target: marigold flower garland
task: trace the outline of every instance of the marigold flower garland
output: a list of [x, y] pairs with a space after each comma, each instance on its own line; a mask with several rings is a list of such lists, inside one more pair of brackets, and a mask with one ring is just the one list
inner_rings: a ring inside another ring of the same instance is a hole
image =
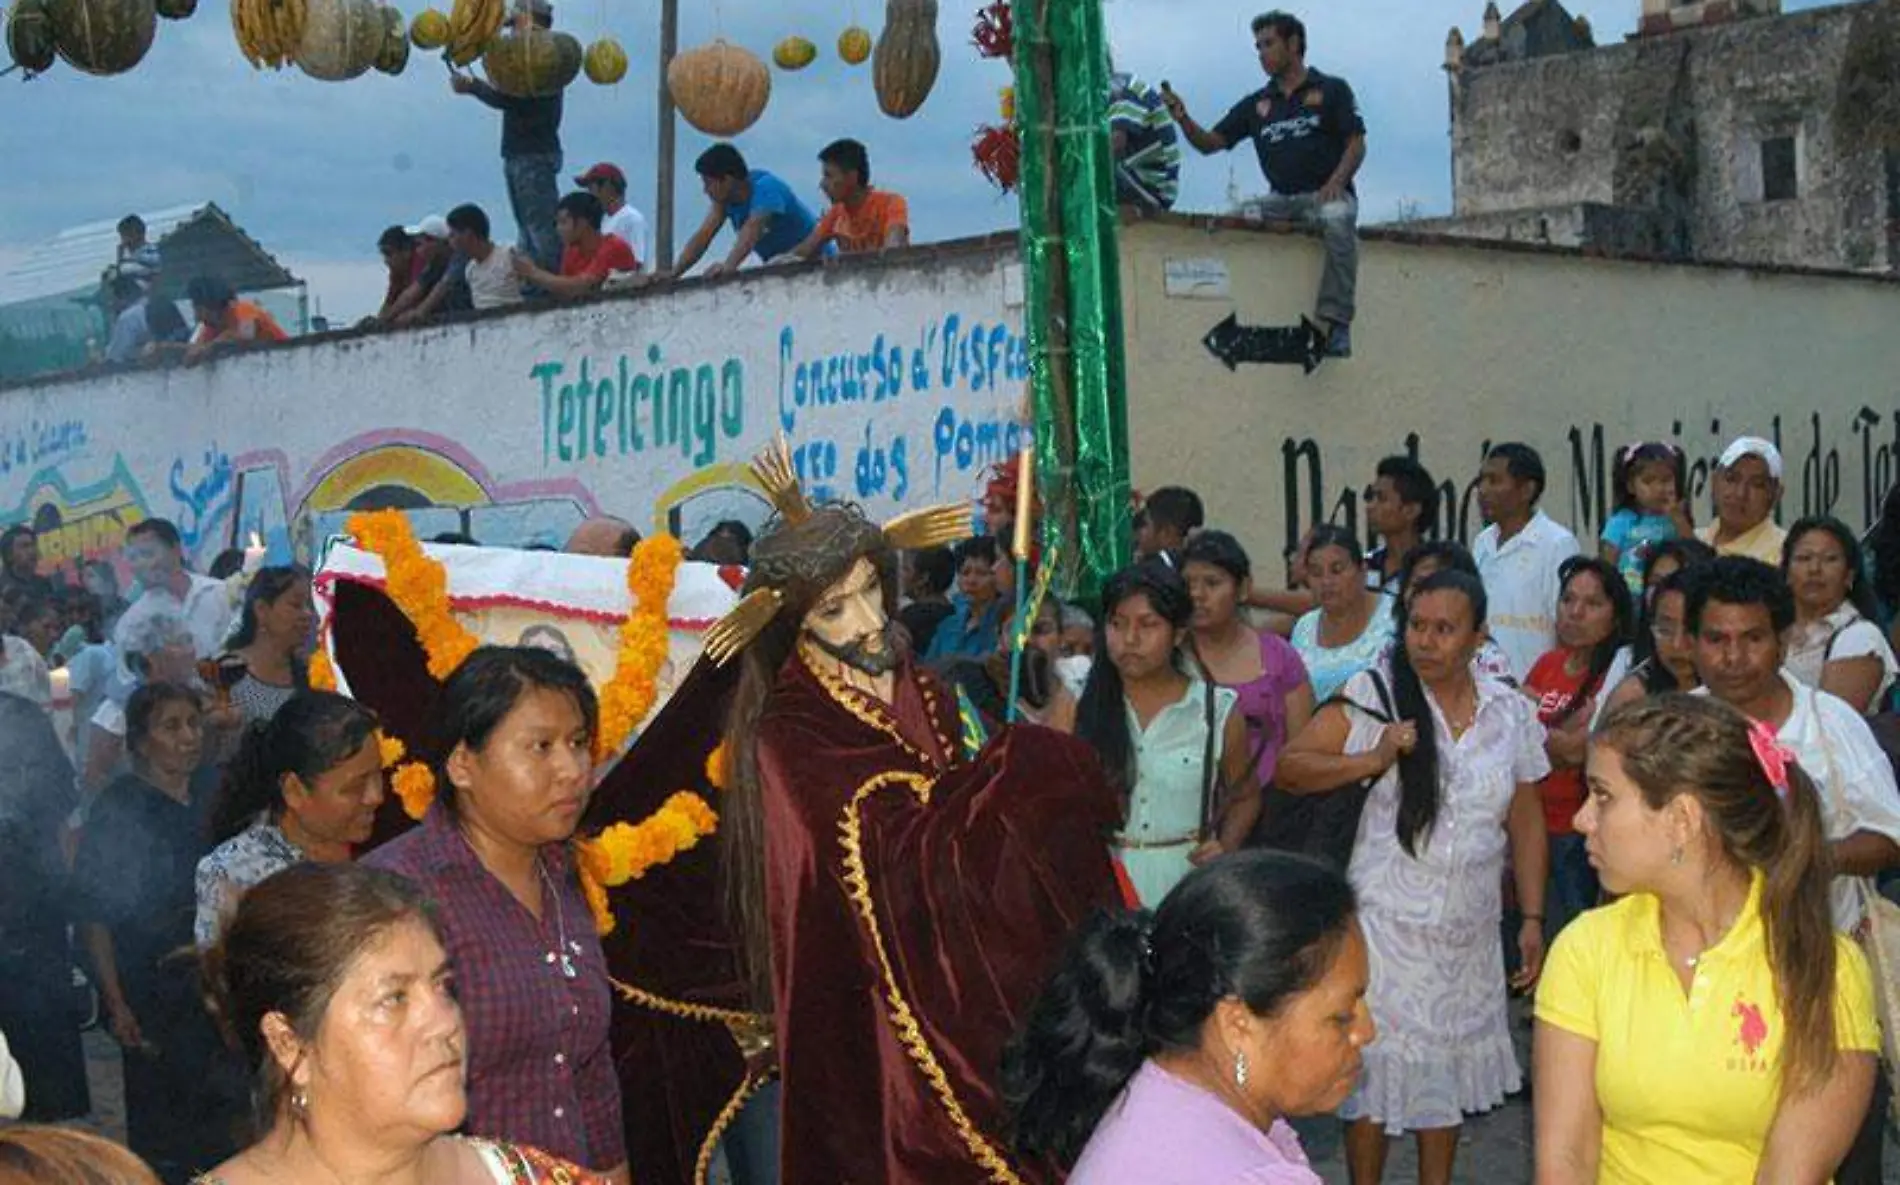
[[595, 743], [596, 760], [606, 762], [618, 755], [633, 731], [652, 709], [658, 697], [658, 675], [669, 654], [669, 606], [684, 553], [681, 543], [670, 534], [658, 533], [638, 543], [629, 562], [626, 579], [633, 606], [620, 632], [619, 651], [614, 675], [599, 693], [600, 721]]
[[717, 829], [718, 816], [698, 794], [682, 790], [672, 795], [657, 812], [637, 824], [617, 823], [606, 828], [592, 839], [575, 841], [575, 850], [582, 888], [600, 935], [608, 935], [615, 927], [606, 891], [643, 876], [653, 868], [667, 863]]
[[[669, 605], [685, 550], [673, 535], [657, 534], [638, 545], [628, 564], [627, 582], [633, 605], [621, 633], [615, 676], [600, 689], [600, 720], [595, 749], [597, 761], [613, 760], [658, 699], [658, 676], [669, 655]], [[426, 557], [401, 511], [380, 511], [355, 514], [345, 526], [361, 547], [384, 560], [386, 593], [416, 629], [434, 679], [445, 680], [481, 643], [453, 617], [443, 565]], [[580, 883], [600, 935], [615, 928], [607, 892], [668, 862], [717, 829], [717, 815], [699, 794], [680, 790], [640, 824], [612, 824], [595, 837], [573, 841]], [[390, 784], [410, 819], [423, 819], [437, 792], [435, 773], [425, 763], [408, 759], [400, 739], [377, 735], [385, 769], [394, 769]], [[312, 658], [309, 675], [312, 686], [336, 687], [335, 671], [321, 649]], [[723, 746], [707, 762], [708, 781], [723, 787]]]
[[446, 680], [481, 643], [454, 616], [449, 598], [446, 570], [440, 562], [429, 558], [415, 539], [409, 520], [400, 510], [359, 512], [346, 521], [346, 530], [362, 548], [382, 558], [385, 569], [385, 592], [415, 628], [426, 655], [429, 672], [438, 681]]
[[320, 645], [311, 656], [306, 671], [306, 682], [312, 690], [326, 692], [336, 692], [338, 688], [337, 675], [327, 650]]

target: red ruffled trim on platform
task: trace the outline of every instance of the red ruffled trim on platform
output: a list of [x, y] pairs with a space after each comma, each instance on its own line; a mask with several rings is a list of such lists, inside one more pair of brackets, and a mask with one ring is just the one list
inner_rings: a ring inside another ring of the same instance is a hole
[[[617, 627], [624, 621], [624, 615], [511, 595], [497, 595], [478, 597], [458, 596], [451, 593], [449, 599], [452, 609], [471, 611], [494, 608], [516, 608], [543, 611], [570, 618], [576, 618]], [[386, 582], [381, 578], [363, 575], [326, 572], [317, 575], [314, 582], [318, 589], [326, 593], [328, 586], [340, 581], [347, 581], [386, 591]], [[704, 632], [717, 623], [718, 618], [692, 619], [669, 618], [669, 628], [693, 632]]]

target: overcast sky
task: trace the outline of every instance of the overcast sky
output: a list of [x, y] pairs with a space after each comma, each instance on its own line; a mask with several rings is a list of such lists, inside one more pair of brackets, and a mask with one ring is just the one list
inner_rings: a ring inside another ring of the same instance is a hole
[[[452, 93], [438, 57], [416, 53], [403, 77], [370, 74], [344, 84], [252, 70], [237, 53], [223, 0], [202, 0], [199, 14], [184, 23], [161, 22], [157, 45], [134, 72], [114, 79], [85, 76], [64, 65], [24, 85], [14, 74], [0, 86], [0, 269], [33, 243], [71, 225], [182, 204], [214, 200], [304, 279], [334, 322], [373, 312], [383, 284], [374, 244], [380, 230], [472, 199], [491, 212], [500, 239], [513, 237], [499, 163], [499, 114]], [[1009, 80], [1006, 65], [978, 58], [968, 39], [978, 0], [942, 0], [944, 66], [938, 85], [918, 116], [892, 121], [876, 108], [869, 65], [853, 69], [835, 59], [835, 37], [854, 17], [875, 32], [883, 22], [879, 0], [683, 0], [682, 45], [689, 47], [721, 34], [764, 55], [783, 35], [803, 34], [821, 46], [818, 64], [796, 75], [774, 71], [772, 100], [761, 121], [738, 142], [754, 166], [777, 171], [816, 206], [817, 150], [834, 137], [855, 136], [870, 146], [876, 181], [907, 195], [917, 238], [939, 239], [1014, 227], [1016, 207], [972, 169], [968, 144], [976, 126], [997, 120], [997, 93]], [[1449, 207], [1448, 121], [1442, 45], [1452, 24], [1476, 38], [1483, 5], [1442, 0], [1353, 0], [1307, 10], [1312, 64], [1353, 82], [1369, 126], [1369, 158], [1360, 178], [1363, 221], [1389, 221], [1404, 203], [1437, 214]], [[623, 42], [633, 62], [627, 81], [608, 89], [578, 79], [568, 93], [563, 137], [570, 176], [596, 160], [613, 160], [629, 173], [634, 203], [651, 215], [655, 189], [657, 0], [555, 0], [557, 24], [586, 40], [607, 31]], [[1169, 79], [1206, 124], [1262, 81], [1246, 26], [1257, 5], [1226, 0], [1110, 0], [1107, 14], [1120, 65], [1152, 80]], [[1189, 152], [1180, 207], [1204, 211], [1264, 188], [1251, 151], [1200, 159]], [[708, 141], [681, 123], [678, 243], [705, 213], [690, 163]], [[1570, 8], [1591, 18], [1601, 43], [1633, 30], [1638, 0], [1580, 0]], [[410, 16], [417, 0], [396, 0]]]

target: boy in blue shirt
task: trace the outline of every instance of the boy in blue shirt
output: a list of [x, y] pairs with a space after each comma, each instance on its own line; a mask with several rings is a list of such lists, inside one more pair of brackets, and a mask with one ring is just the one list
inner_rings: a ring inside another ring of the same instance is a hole
[[784, 182], [766, 170], [750, 169], [741, 153], [732, 144], [715, 144], [698, 158], [695, 167], [711, 205], [706, 218], [683, 249], [670, 274], [676, 277], [686, 274], [700, 261], [723, 225], [729, 223], [736, 233], [736, 241], [725, 259], [710, 265], [703, 274], [710, 277], [738, 270], [748, 255], [756, 254], [762, 262], [787, 253], [803, 243], [816, 227], [815, 217]]

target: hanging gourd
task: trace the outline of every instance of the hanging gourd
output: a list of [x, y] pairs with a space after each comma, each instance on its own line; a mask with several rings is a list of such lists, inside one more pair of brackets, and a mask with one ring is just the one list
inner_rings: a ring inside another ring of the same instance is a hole
[[197, 0], [156, 0], [155, 7], [158, 16], [164, 19], [175, 21], [185, 20], [194, 15], [197, 7]]
[[115, 75], [129, 70], [141, 61], [152, 45], [156, 31], [157, 15], [153, 0], [48, 0], [47, 10], [58, 55], [77, 68], [93, 75]]
[[682, 116], [694, 127], [709, 136], [735, 137], [754, 124], [767, 106], [771, 87], [770, 75], [763, 61], [748, 51], [719, 39], [707, 45], [681, 54], [668, 67], [667, 86]]
[[373, 67], [382, 51], [386, 33], [382, 8], [373, 0], [309, 0], [305, 24], [297, 55], [297, 64], [309, 76], [324, 81], [343, 81], [360, 76]]
[[381, 10], [385, 30], [382, 47], [374, 63], [374, 68], [381, 73], [393, 76], [400, 75], [406, 67], [409, 59], [410, 47], [405, 20], [401, 12], [392, 6], [384, 6]]
[[837, 49], [840, 58], [849, 65], [861, 65], [871, 56], [873, 43], [869, 31], [860, 26], [853, 25], [845, 30], [839, 37]]
[[439, 50], [448, 44], [451, 34], [449, 16], [436, 8], [426, 8], [414, 18], [410, 27], [409, 36], [415, 48], [428, 52]]
[[584, 54], [583, 67], [586, 75], [590, 81], [598, 85], [614, 85], [621, 81], [627, 73], [629, 62], [625, 51], [618, 41], [610, 37], [603, 37], [590, 44]]
[[935, 84], [942, 60], [936, 30], [938, 15], [938, 0], [888, 0], [885, 26], [874, 50], [874, 86], [882, 112], [896, 119], [908, 118], [920, 108]]
[[579, 41], [571, 35], [529, 25], [510, 29], [490, 44], [482, 59], [483, 68], [491, 84], [499, 91], [515, 97], [538, 97], [558, 93], [574, 80], [582, 66], [583, 51]]
[[57, 50], [50, 20], [44, 0], [18, 0], [6, 18], [6, 40], [9, 57], [28, 78], [43, 72], [55, 64]]
[[794, 35], [783, 40], [775, 47], [773, 56], [775, 64], [780, 68], [787, 71], [798, 71], [808, 66], [815, 60], [817, 52], [816, 47], [809, 39]]

